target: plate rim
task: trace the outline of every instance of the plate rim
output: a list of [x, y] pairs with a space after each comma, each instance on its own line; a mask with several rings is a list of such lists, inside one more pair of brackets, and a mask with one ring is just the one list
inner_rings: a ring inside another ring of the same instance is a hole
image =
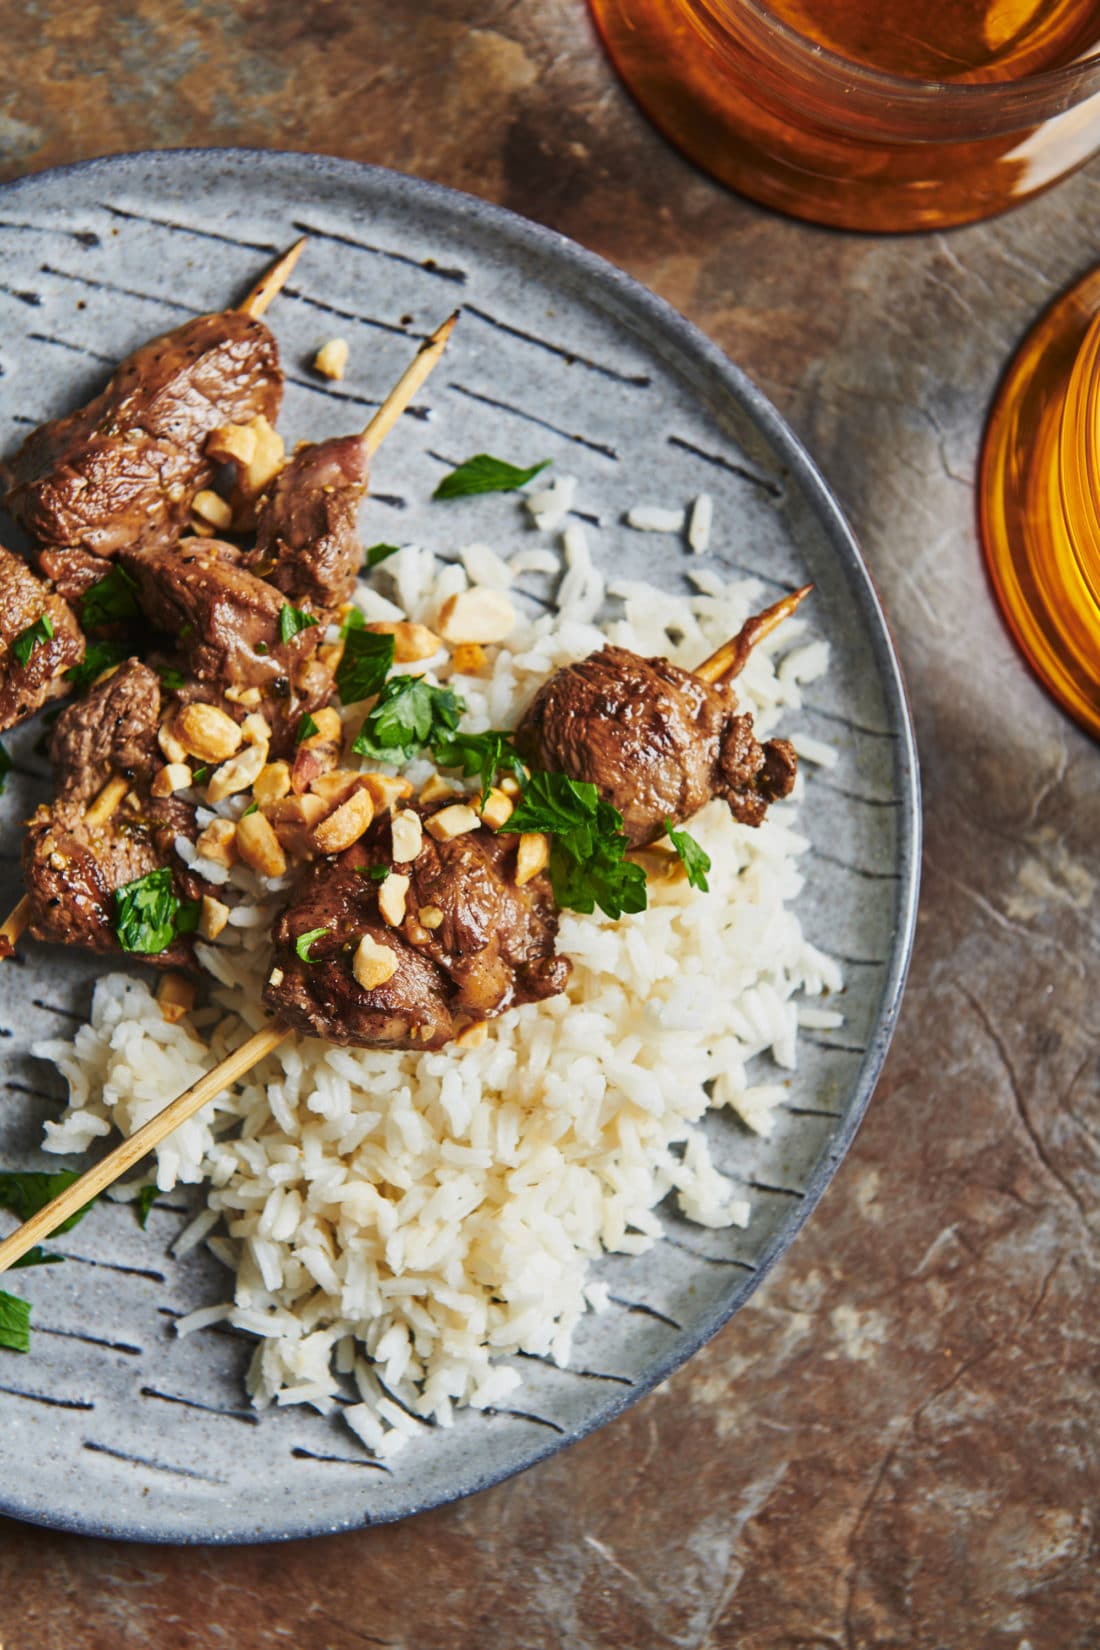
[[199, 145], [111, 153], [44, 169], [0, 184], [0, 207], [48, 182], [136, 168], [239, 161], [265, 167], [278, 163], [355, 182], [398, 183], [418, 201], [466, 217], [570, 263], [616, 297], [620, 317], [671, 338], [686, 357], [701, 361], [744, 411], [795, 476], [830, 547], [853, 582], [867, 626], [868, 640], [896, 737], [896, 766], [901, 805], [898, 810], [898, 919], [878, 1005], [875, 1031], [862, 1057], [840, 1129], [806, 1185], [799, 1206], [736, 1289], [673, 1344], [628, 1391], [618, 1390], [585, 1421], [529, 1452], [520, 1463], [484, 1473], [461, 1474], [453, 1489], [415, 1501], [405, 1509], [330, 1522], [284, 1523], [273, 1529], [230, 1527], [210, 1533], [112, 1521], [14, 1506], [0, 1487], [0, 1515], [67, 1534], [161, 1545], [216, 1546], [253, 1545], [311, 1538], [392, 1523], [459, 1501], [528, 1470], [615, 1419], [677, 1370], [731, 1320], [790, 1247], [826, 1191], [852, 1143], [875, 1090], [895, 1030], [915, 939], [920, 879], [922, 828], [920, 769], [911, 708], [893, 636], [858, 541], [830, 485], [797, 434], [750, 376], [695, 324], [628, 272], [558, 231], [480, 197], [388, 167], [307, 150]]

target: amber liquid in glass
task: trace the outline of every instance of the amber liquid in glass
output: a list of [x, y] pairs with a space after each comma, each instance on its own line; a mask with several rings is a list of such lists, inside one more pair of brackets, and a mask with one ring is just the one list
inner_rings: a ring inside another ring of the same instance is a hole
[[[803, 46], [800, 71], [781, 43], [760, 44], [760, 20], [747, 22], [737, 0], [591, 0], [592, 12], [614, 62], [646, 113], [697, 163], [740, 192], [790, 214], [841, 227], [877, 231], [937, 228], [987, 217], [1033, 194], [1085, 160], [1100, 142], [1100, 97], [1086, 119], [1060, 103], [1050, 118], [1021, 116], [1011, 130], [994, 130], [980, 112], [950, 117], [933, 104], [910, 120], [927, 121], [927, 130], [898, 130], [898, 113], [884, 94], [875, 113], [855, 109], [836, 78], [815, 69]], [[841, 60], [917, 84], [930, 81], [961, 88], [1027, 79], [1072, 64], [1100, 48], [1100, 0], [768, 0], [760, 9]]]

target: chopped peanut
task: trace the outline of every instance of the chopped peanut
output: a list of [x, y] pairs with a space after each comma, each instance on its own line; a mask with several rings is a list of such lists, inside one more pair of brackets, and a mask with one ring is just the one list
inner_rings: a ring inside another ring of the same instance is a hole
[[187, 752], [205, 762], [220, 762], [235, 754], [241, 744], [241, 731], [237, 723], [218, 707], [203, 702], [187, 705], [177, 718], [176, 731]]
[[455, 645], [452, 656], [452, 667], [457, 674], [476, 675], [483, 673], [487, 666], [487, 657], [482, 646], [476, 642], [466, 642]]
[[252, 710], [261, 703], [262, 695], [258, 687], [254, 686], [245, 688], [232, 686], [225, 690], [224, 697], [231, 703], [239, 705], [247, 709]]
[[439, 906], [429, 905], [420, 908], [418, 912], [418, 919], [423, 928], [430, 930], [438, 929], [442, 925], [445, 915]]
[[221, 901], [209, 895], [204, 895], [201, 903], [198, 930], [201, 937], [209, 941], [214, 940], [226, 927], [229, 915], [229, 907]]
[[403, 810], [395, 814], [391, 828], [391, 848], [392, 858], [395, 863], [407, 863], [415, 860], [421, 850], [423, 837], [422, 824], [419, 816], [411, 810]]
[[349, 356], [349, 347], [347, 341], [339, 337], [328, 340], [316, 353], [313, 364], [315, 370], [323, 376], [331, 380], [341, 380], [344, 376]]
[[229, 424], [214, 430], [208, 438], [205, 450], [208, 455], [217, 461], [233, 463], [245, 468], [255, 459], [257, 444], [257, 433], [254, 427], [248, 424]]
[[266, 744], [247, 745], [236, 755], [220, 765], [211, 776], [207, 788], [207, 799], [212, 804], [216, 804], [253, 786], [266, 764], [268, 749]]
[[363, 788], [363, 776], [353, 770], [337, 768], [329, 772], [321, 774], [310, 782], [309, 789], [310, 793], [318, 796], [330, 807], [335, 807], [346, 800], [354, 789]]
[[192, 770], [186, 763], [169, 763], [158, 771], [152, 781], [150, 788], [153, 797], [164, 798], [190, 786], [192, 779]]
[[[259, 713], [254, 711], [244, 719], [241, 725], [241, 732], [243, 740], [250, 744], [266, 744], [270, 742], [272, 734], [270, 725], [265, 717]], [[246, 690], [250, 692], [259, 690]], [[240, 702], [244, 703], [243, 697]]]
[[170, 1024], [178, 1023], [193, 1008], [195, 997], [195, 985], [187, 976], [170, 970], [163, 974], [157, 988], [156, 998], [164, 1020]]
[[252, 458], [248, 461], [241, 479], [242, 486], [253, 496], [262, 493], [282, 468], [285, 460], [285, 445], [282, 438], [274, 429], [262, 413], [248, 425], [255, 432], [255, 445]]
[[375, 940], [365, 933], [360, 940], [355, 952], [353, 962], [353, 972], [356, 980], [363, 989], [369, 991], [387, 982], [397, 972], [398, 960], [396, 953], [389, 947]]
[[396, 873], [390, 873], [381, 883], [379, 890], [379, 909], [385, 921], [391, 926], [396, 927], [404, 920], [408, 892], [410, 885], [410, 877]]
[[520, 836], [517, 858], [515, 879], [517, 886], [524, 886], [549, 865], [549, 839], [545, 833], [525, 833]]
[[216, 529], [228, 529], [232, 522], [232, 511], [230, 505], [216, 493], [209, 489], [202, 489], [194, 496], [191, 507], [195, 516]]
[[483, 822], [494, 828], [502, 828], [514, 811], [514, 804], [504, 791], [494, 786], [490, 790], [483, 806], [479, 797], [479, 812]]
[[290, 767], [284, 760], [265, 764], [253, 785], [253, 794], [256, 801], [262, 806], [286, 796], [290, 789]]
[[267, 877], [278, 877], [285, 873], [288, 864], [282, 847], [271, 825], [262, 812], [244, 815], [237, 825], [236, 845], [240, 857], [245, 864], [258, 873]]
[[184, 763], [188, 754], [174, 731], [174, 716], [165, 719], [161, 724], [158, 733], [158, 744], [167, 761], [171, 763]]
[[478, 829], [480, 824], [479, 816], [471, 806], [456, 803], [444, 808], [426, 820], [426, 828], [437, 841], [449, 841]]
[[453, 786], [443, 779], [437, 774], [433, 774], [422, 787], [420, 793], [420, 800], [424, 803], [428, 803], [441, 800], [454, 794]]
[[271, 823], [280, 843], [295, 859], [310, 859], [314, 854], [313, 832], [328, 810], [321, 798], [308, 793], [300, 796], [289, 795], [264, 806], [263, 811]]
[[96, 827], [104, 824], [111, 819], [129, 788], [128, 781], [117, 776], [108, 781], [86, 812], [85, 817], [86, 824]]
[[235, 863], [237, 857], [236, 846], [237, 826], [233, 821], [218, 818], [214, 820], [200, 834], [196, 840], [196, 849], [200, 856], [228, 867]]
[[417, 662], [433, 657], [442, 650], [443, 644], [440, 638], [425, 625], [409, 621], [377, 621], [366, 624], [365, 629], [371, 633], [383, 635], [388, 634], [394, 637], [394, 662], [398, 664]]
[[506, 796], [513, 799], [517, 798], [521, 792], [521, 787], [516, 778], [512, 775], [506, 775], [500, 779], [500, 788]]
[[272, 987], [277, 988], [282, 984], [285, 977], [284, 971], [277, 967], [271, 971], [268, 982]]
[[349, 847], [363, 835], [372, 822], [374, 813], [372, 800], [368, 792], [361, 788], [356, 790], [317, 827], [314, 833], [314, 844], [318, 852], [326, 855], [340, 852]]
[[403, 800], [412, 795], [413, 789], [411, 782], [403, 778], [371, 773], [362, 776], [364, 786], [372, 797], [377, 815], [391, 810], [397, 802]]
[[482, 1046], [488, 1040], [489, 1030], [487, 1021], [475, 1021], [453, 1039], [453, 1047], [468, 1049]]
[[338, 712], [330, 707], [324, 707], [315, 711], [312, 718], [317, 731], [302, 741], [302, 747], [309, 748], [325, 743], [342, 742], [343, 734], [343, 725]]
[[514, 606], [506, 593], [483, 586], [476, 586], [448, 598], [439, 613], [439, 634], [450, 644], [472, 643], [489, 644], [502, 642], [511, 634], [516, 622]]

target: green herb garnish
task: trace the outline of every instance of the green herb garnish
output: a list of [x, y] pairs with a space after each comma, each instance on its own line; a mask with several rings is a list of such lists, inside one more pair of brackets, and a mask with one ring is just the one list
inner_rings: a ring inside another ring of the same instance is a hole
[[568, 779], [565, 775], [534, 772], [507, 824], [508, 832], [542, 832], [552, 836], [549, 872], [558, 906], [590, 914], [597, 904], [612, 920], [647, 907], [646, 878], [641, 866], [625, 858], [629, 843], [622, 831], [622, 815], [600, 798], [596, 786]]
[[295, 744], [300, 745], [308, 738], [315, 736], [319, 731], [318, 725], [308, 712], [301, 716], [295, 736]]
[[317, 960], [310, 955], [313, 943], [321, 936], [329, 932], [327, 927], [321, 926], [308, 931], [298, 936], [295, 942], [295, 951], [300, 960], [308, 964]]
[[204, 784], [208, 779], [211, 771], [209, 765], [203, 765], [193, 770], [192, 777], [192, 786], [198, 786]]
[[4, 746], [0, 743], [0, 796], [4, 791], [7, 776], [12, 767], [12, 759]]
[[105, 671], [122, 662], [129, 654], [126, 648], [113, 641], [94, 640], [88, 642], [83, 661], [64, 670], [64, 679], [73, 683], [77, 691], [82, 691], [89, 686]]
[[52, 638], [56, 632], [51, 617], [44, 612], [40, 617], [17, 634], [11, 644], [11, 652], [21, 667], [25, 668], [36, 648]]
[[711, 859], [702, 847], [688, 832], [675, 829], [672, 820], [666, 818], [665, 825], [670, 840], [685, 868], [689, 884], [700, 891], [710, 892], [706, 874], [711, 868]]
[[26, 1354], [30, 1349], [30, 1330], [31, 1310], [29, 1302], [0, 1291], [0, 1348]]
[[314, 615], [303, 609], [284, 604], [279, 615], [279, 632], [281, 642], [285, 644], [292, 640], [299, 633], [318, 624], [318, 620]]
[[370, 866], [357, 866], [358, 874], [369, 880], [379, 882], [383, 881], [390, 874], [390, 867], [385, 864]]
[[365, 719], [352, 748], [355, 753], [383, 761], [406, 762], [427, 746], [449, 735], [456, 729], [465, 704], [452, 690], [431, 685], [423, 676], [390, 677], [384, 684], [376, 703]]
[[255, 653], [259, 655], [265, 656], [269, 653], [268, 643], [261, 641], [256, 641], [254, 648]]
[[186, 677], [177, 669], [173, 667], [157, 666], [156, 671], [162, 685], [166, 690], [176, 692], [182, 690], [186, 684]]
[[178, 935], [194, 932], [197, 926], [200, 908], [200, 901], [181, 901], [174, 891], [172, 872], [169, 867], [161, 867], [121, 887], [115, 892], [113, 928], [122, 950], [153, 956], [164, 951]]
[[244, 818], [257, 812], [259, 806], [258, 802], [254, 801], [245, 808], [240, 818]]
[[433, 760], [443, 768], [461, 768], [464, 778], [479, 776], [482, 798], [486, 800], [500, 770], [507, 771], [522, 783], [527, 777], [527, 769], [512, 743], [510, 733], [494, 730], [476, 734], [456, 732], [435, 741], [432, 748]]
[[335, 674], [336, 685], [341, 701], [346, 705], [360, 701], [379, 692], [393, 663], [395, 643], [393, 633], [374, 633], [362, 628], [362, 615], [357, 626], [349, 614], [343, 623], [344, 643], [343, 654]]
[[45, 1250], [40, 1246], [36, 1246], [17, 1260], [11, 1263], [11, 1270], [58, 1264], [62, 1263], [66, 1257]]
[[439, 483], [432, 495], [434, 499], [446, 499], [498, 491], [513, 491], [522, 487], [548, 466], [551, 461], [543, 461], [524, 470], [487, 454], [478, 454], [457, 467]]
[[141, 1187], [135, 1200], [135, 1213], [142, 1230], [146, 1229], [150, 1212], [158, 1194], [158, 1188], [155, 1183]]
[[395, 545], [379, 543], [366, 549], [364, 562], [361, 570], [364, 574], [379, 565], [393, 555], [397, 553], [400, 547]]
[[137, 582], [117, 563], [106, 575], [87, 590], [81, 599], [81, 623], [87, 629], [138, 617]]
[[[0, 1206], [12, 1213], [22, 1222], [26, 1221], [72, 1185], [79, 1178], [75, 1171], [8, 1171], [0, 1173]], [[67, 1232], [78, 1224], [88, 1212], [96, 1200], [93, 1198], [65, 1222], [55, 1229], [55, 1233]]]

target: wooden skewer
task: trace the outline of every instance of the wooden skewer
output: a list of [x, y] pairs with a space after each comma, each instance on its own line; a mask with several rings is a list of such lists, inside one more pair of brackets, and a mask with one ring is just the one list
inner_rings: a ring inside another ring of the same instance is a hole
[[260, 318], [289, 278], [306, 244], [308, 237], [303, 236], [284, 253], [269, 267], [252, 288], [241, 304], [237, 306], [238, 311], [254, 318]]
[[221, 1063], [84, 1174], [0, 1244], [0, 1273], [5, 1271], [136, 1164], [177, 1127], [247, 1073], [290, 1035], [290, 1029], [277, 1022], [253, 1035]]
[[807, 584], [760, 613], [749, 618], [738, 633], [695, 669], [693, 674], [706, 683], [713, 685], [737, 675], [741, 672], [753, 648], [792, 614], [813, 589], [812, 584]]
[[412, 362], [363, 431], [362, 442], [368, 455], [373, 455], [434, 369], [458, 320], [457, 310], [425, 342]]
[[30, 919], [30, 902], [25, 894], [19, 901], [6, 920], [0, 928], [0, 961], [12, 956], [17, 943], [27, 927]]

